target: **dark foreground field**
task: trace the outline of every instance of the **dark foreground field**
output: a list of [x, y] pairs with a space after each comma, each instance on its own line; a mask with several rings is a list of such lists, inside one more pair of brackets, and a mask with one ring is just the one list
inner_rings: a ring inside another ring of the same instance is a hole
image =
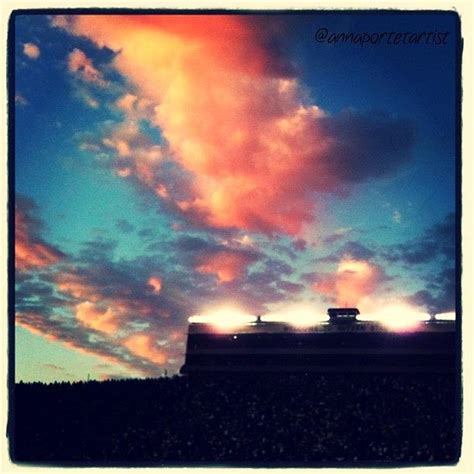
[[222, 465], [269, 466], [273, 465], [310, 466], [326, 465], [425, 464], [430, 465], [455, 463], [459, 456], [460, 443], [459, 408], [453, 375], [439, 374], [383, 375], [369, 374], [355, 375], [332, 374], [328, 375], [259, 375], [249, 378], [233, 376], [216, 379], [192, 379], [181, 377], [155, 379], [44, 385], [40, 384], [16, 384], [14, 393], [14, 417], [10, 426], [11, 452], [14, 461], [39, 464], [104, 465]]

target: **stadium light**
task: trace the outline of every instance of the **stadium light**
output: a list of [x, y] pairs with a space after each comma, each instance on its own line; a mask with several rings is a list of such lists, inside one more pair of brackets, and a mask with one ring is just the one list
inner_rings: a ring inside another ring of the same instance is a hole
[[436, 314], [435, 317], [436, 320], [453, 321], [455, 321], [456, 317], [456, 316], [455, 312], [446, 312], [444, 313]]
[[247, 314], [237, 309], [224, 307], [204, 315], [193, 315], [188, 320], [189, 323], [195, 323], [208, 324], [218, 329], [232, 329], [254, 322], [257, 320], [256, 316]]
[[261, 320], [265, 322], [279, 322], [286, 323], [297, 328], [302, 328], [320, 324], [329, 320], [328, 316], [324, 314], [320, 314], [314, 311], [314, 308], [306, 306], [296, 305], [291, 307], [261, 316]]
[[390, 331], [401, 332], [408, 332], [414, 329], [423, 321], [428, 321], [430, 318], [429, 314], [417, 311], [408, 306], [402, 305], [394, 305], [372, 313], [358, 314], [357, 319], [361, 321], [374, 321], [378, 322]]

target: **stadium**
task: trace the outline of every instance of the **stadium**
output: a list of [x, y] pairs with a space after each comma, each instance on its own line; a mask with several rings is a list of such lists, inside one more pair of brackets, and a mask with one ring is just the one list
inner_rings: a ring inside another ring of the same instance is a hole
[[355, 308], [329, 308], [325, 317], [298, 318], [298, 324], [292, 323], [291, 318], [266, 316], [249, 316], [241, 315], [222, 325], [219, 320], [200, 316], [190, 317], [185, 361], [180, 373], [189, 374], [225, 372], [329, 372], [339, 371], [364, 372], [416, 372], [425, 371], [434, 372], [453, 371], [455, 367], [456, 342], [454, 321], [431, 318], [412, 319], [394, 327], [386, 326], [382, 320], [368, 320]]
[[296, 319], [280, 314], [256, 316], [233, 314], [232, 318], [192, 316], [189, 320], [186, 354], [180, 375], [141, 380], [137, 379], [45, 384], [16, 384], [11, 455], [15, 462], [56, 466], [130, 466], [334, 467], [452, 465], [460, 458], [461, 441], [459, 356], [455, 321], [421, 316], [404, 322], [401, 313], [396, 327], [383, 318], [361, 314], [357, 308], [330, 308], [324, 316], [298, 312]]

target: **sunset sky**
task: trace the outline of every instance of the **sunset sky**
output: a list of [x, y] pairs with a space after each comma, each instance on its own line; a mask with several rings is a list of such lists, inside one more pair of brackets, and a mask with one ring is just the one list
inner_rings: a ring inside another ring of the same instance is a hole
[[[303, 304], [323, 313], [332, 305], [357, 306], [363, 313], [391, 307], [434, 313], [455, 311], [456, 100], [456, 16], [451, 14], [299, 14], [287, 15], [17, 15], [14, 19], [14, 83], [10, 94], [15, 103], [15, 186], [16, 380], [74, 380], [156, 376], [177, 371], [182, 364], [188, 316], [207, 313], [229, 305], [255, 315]], [[331, 44], [315, 41], [315, 32], [322, 28], [335, 33], [448, 32], [446, 44]]]

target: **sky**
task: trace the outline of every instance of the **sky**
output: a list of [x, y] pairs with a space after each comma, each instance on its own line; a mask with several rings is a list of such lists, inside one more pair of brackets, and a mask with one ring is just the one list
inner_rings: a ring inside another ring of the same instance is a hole
[[[363, 314], [390, 308], [394, 318], [404, 312], [443, 313], [455, 310], [456, 104], [456, 65], [457, 17], [452, 14], [354, 13], [306, 13], [275, 15], [47, 15], [17, 14], [13, 19], [14, 82], [9, 91], [14, 102], [15, 296], [15, 379], [44, 381], [147, 377], [176, 373], [183, 362], [188, 316], [216, 313], [228, 318], [238, 311], [262, 315], [307, 308], [323, 315], [330, 306], [357, 306]], [[344, 33], [372, 35], [375, 44], [336, 40]], [[411, 33], [406, 42], [387, 43], [389, 33]]]

